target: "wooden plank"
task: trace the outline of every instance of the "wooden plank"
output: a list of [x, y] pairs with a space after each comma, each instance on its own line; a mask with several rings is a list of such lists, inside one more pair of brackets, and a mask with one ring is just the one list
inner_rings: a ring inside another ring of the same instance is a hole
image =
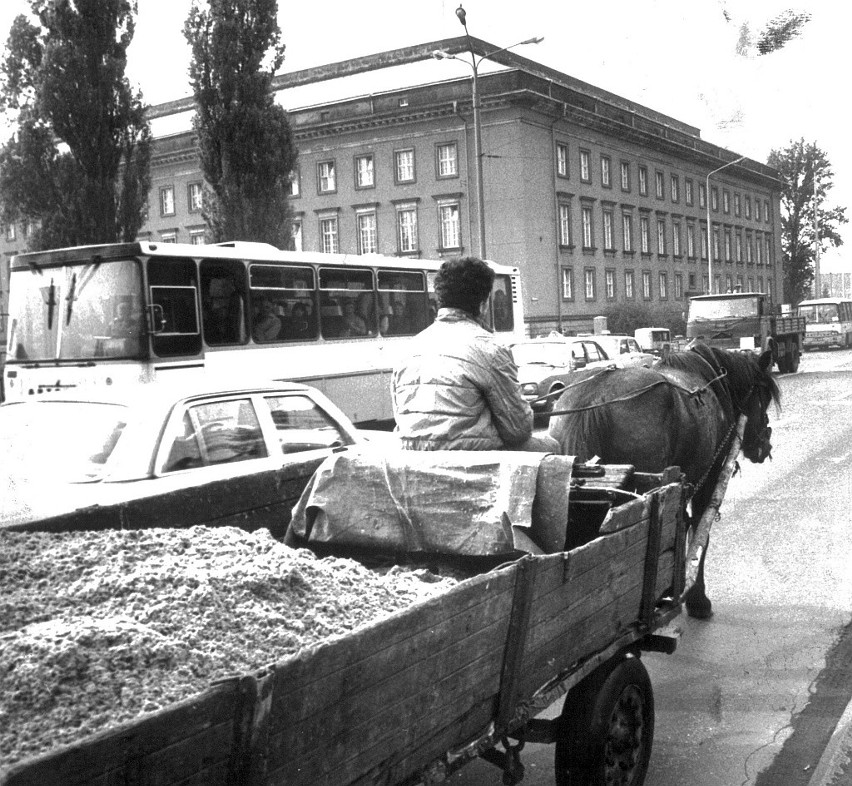
[[235, 717], [239, 700], [237, 681], [229, 681], [210, 688], [203, 693], [166, 709], [120, 725], [49, 753], [11, 766], [0, 781], [3, 786], [64, 786], [68, 784], [127, 783], [177, 784], [191, 779], [201, 773], [208, 773], [212, 783], [225, 783], [220, 774], [227, 771], [232, 753]]

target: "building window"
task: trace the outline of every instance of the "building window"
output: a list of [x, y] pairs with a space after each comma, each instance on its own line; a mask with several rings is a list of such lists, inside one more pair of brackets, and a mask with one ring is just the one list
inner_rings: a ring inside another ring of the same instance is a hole
[[580, 170], [580, 177], [583, 182], [591, 182], [590, 167], [590, 152], [587, 150], [579, 150]]
[[603, 218], [603, 236], [604, 250], [609, 251], [614, 250], [613, 233], [613, 213], [611, 209], [604, 209], [602, 214]]
[[726, 215], [730, 213], [730, 195], [727, 189], [723, 189], [722, 196], [723, 207], [723, 211]]
[[724, 234], [724, 241], [725, 261], [730, 263], [732, 260], [732, 238], [730, 229], [726, 228]]
[[651, 283], [651, 271], [642, 271], [642, 292], [643, 299], [647, 300], [651, 300], [652, 296]]
[[739, 193], [734, 193], [734, 213], [736, 217], [741, 217], [741, 198]]
[[189, 230], [189, 240], [190, 244], [195, 245], [204, 245], [206, 241], [206, 234], [204, 229], [195, 229], [193, 230]]
[[355, 186], [359, 189], [375, 187], [374, 160], [374, 156], [371, 154], [366, 154], [355, 157]]
[[303, 236], [302, 223], [301, 219], [294, 220], [292, 225], [291, 234], [293, 241], [293, 246], [294, 250], [300, 252], [304, 250], [303, 245]]
[[670, 186], [671, 202], [679, 202], [680, 195], [679, 194], [679, 176], [672, 174], [670, 177]]
[[164, 243], [171, 244], [177, 243], [177, 230], [166, 230], [161, 232], [160, 242]]
[[592, 208], [588, 206], [584, 206], [581, 210], [583, 238], [583, 249], [593, 249], [593, 233]]
[[752, 215], [752, 208], [751, 197], [747, 195], [745, 198], [745, 215], [746, 219], [751, 219]]
[[772, 265], [772, 248], [771, 239], [768, 235], [765, 239], [766, 249], [766, 262], [767, 266]]
[[300, 195], [300, 176], [298, 168], [290, 173], [288, 181], [288, 191], [287, 189], [288, 196], [297, 197]]
[[755, 241], [756, 261], [757, 265], [762, 265], [762, 239], [758, 236]]
[[439, 221], [441, 237], [441, 250], [456, 249], [461, 248], [460, 233], [460, 214], [459, 203], [439, 204]]
[[606, 299], [611, 301], [616, 299], [616, 272], [612, 269], [606, 269], [605, 274], [605, 281]]
[[711, 207], [713, 211], [718, 211], [718, 188], [714, 185], [711, 189]]
[[318, 192], [321, 194], [334, 192], [336, 189], [335, 166], [334, 161], [324, 161], [317, 163]]
[[595, 270], [592, 268], [586, 268], [584, 271], [584, 284], [585, 300], [594, 300], [596, 296], [595, 277]]
[[742, 238], [741, 234], [737, 233], [735, 237], [735, 260], [738, 264], [743, 262], [743, 247]]
[[682, 273], [674, 273], [674, 294], [675, 298], [679, 300], [683, 298], [684, 294], [683, 283], [683, 277]]
[[720, 250], [720, 235], [718, 227], [713, 227], [713, 258], [717, 260], [721, 259]]
[[673, 221], [672, 226], [673, 231], [672, 236], [673, 243], [672, 246], [672, 255], [676, 257], [681, 257], [681, 246], [680, 241], [681, 229], [681, 225], [679, 221]]
[[203, 205], [203, 186], [201, 182], [188, 183], [187, 189], [188, 207], [190, 213], [198, 213], [202, 211]]
[[630, 167], [629, 162], [622, 161], [620, 165], [621, 187], [622, 191], [629, 192], [631, 187], [630, 176]]
[[160, 211], [161, 216], [175, 215], [174, 186], [167, 186], [159, 189]]
[[640, 249], [642, 254], [650, 254], [650, 222], [649, 217], [644, 215], [640, 217]]
[[768, 201], [764, 200], [764, 221], [768, 224], [770, 221], [770, 209]]
[[11, 242], [16, 240], [17, 235], [16, 230], [16, 226], [14, 222], [12, 222], [6, 225], [5, 235], [6, 240]]
[[395, 179], [397, 184], [413, 182], [415, 179], [415, 172], [414, 149], [395, 151]]
[[567, 144], [561, 143], [556, 143], [556, 167], [558, 176], [564, 178], [568, 178], [569, 174], [569, 149]]
[[701, 227], [701, 258], [706, 260], [708, 255], [708, 242], [707, 227]]
[[648, 192], [648, 174], [647, 167], [641, 164], [638, 169], [638, 175], [639, 191], [640, 195], [647, 196]]
[[662, 300], [668, 300], [668, 281], [667, 272], [660, 270], [658, 279], [659, 283], [659, 298]]
[[633, 252], [632, 227], [632, 214], [625, 211], [622, 215], [622, 227], [623, 249], [626, 252]]
[[563, 247], [571, 247], [571, 216], [570, 205], [562, 203], [558, 205], [559, 215], [559, 244]]
[[733, 276], [730, 274], [726, 274], [725, 279], [725, 291], [729, 293], [733, 291]]
[[320, 227], [320, 250], [324, 253], [339, 253], [338, 230], [338, 220], [336, 216], [329, 217], [321, 218], [319, 223]]
[[627, 270], [624, 277], [625, 289], [625, 297], [628, 299], [633, 299], [635, 295], [634, 290], [634, 272], [631, 270]]
[[562, 298], [566, 300], [574, 300], [573, 268], [562, 268]]
[[693, 183], [691, 179], [685, 179], [684, 188], [685, 186], [685, 202], [687, 205], [692, 206], [694, 197], [693, 192]]
[[690, 260], [695, 258], [695, 243], [694, 224], [688, 222], [687, 227], [687, 256]]
[[356, 215], [358, 250], [358, 254], [366, 254], [377, 253], [378, 249], [377, 236], [377, 227], [376, 214], [373, 210], [372, 211], [360, 212]]
[[660, 255], [666, 255], [666, 234], [665, 219], [657, 219], [657, 253]]
[[753, 262], [753, 242], [752, 237], [750, 233], [746, 233], [746, 244], [745, 248], [746, 256], [746, 261], [750, 266]]
[[655, 171], [655, 191], [657, 199], [664, 199], [664, 174], [660, 171]]
[[412, 205], [402, 205], [397, 208], [398, 249], [400, 253], [409, 253], [418, 251], [418, 239], [416, 206]]
[[600, 163], [601, 167], [601, 182], [602, 186], [607, 188], [611, 187], [611, 160], [609, 156], [605, 155], [601, 155]]
[[706, 188], [703, 183], [699, 183], [699, 208], [706, 208]]
[[437, 164], [438, 178], [450, 178], [458, 176], [458, 163], [457, 146], [455, 142], [440, 144], [437, 147]]

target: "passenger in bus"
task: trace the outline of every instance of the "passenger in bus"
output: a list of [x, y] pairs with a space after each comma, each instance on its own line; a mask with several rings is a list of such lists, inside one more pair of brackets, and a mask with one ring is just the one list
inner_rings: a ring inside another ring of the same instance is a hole
[[366, 327], [367, 335], [373, 336], [376, 332], [375, 304], [372, 292], [362, 292], [357, 298], [356, 312], [364, 321]]
[[389, 332], [394, 335], [402, 335], [414, 332], [411, 330], [408, 310], [405, 301], [400, 297], [395, 297], [391, 303], [392, 313], [389, 326]]
[[262, 296], [257, 301], [257, 311], [253, 325], [253, 335], [256, 341], [271, 341], [277, 339], [281, 332], [282, 324], [275, 305], [268, 297]]
[[313, 322], [312, 315], [305, 303], [298, 301], [292, 307], [286, 334], [286, 338], [297, 340], [303, 339], [316, 338], [316, 331]]
[[509, 350], [498, 342], [483, 324], [495, 274], [481, 259], [468, 257], [444, 262], [436, 276], [435, 285], [440, 308], [436, 321], [413, 339], [405, 361], [393, 371], [392, 396], [397, 428], [403, 448], [413, 450], [489, 450], [506, 449], [559, 453], [559, 445], [552, 436], [533, 436], [533, 412], [521, 393], [515, 363]]
[[344, 324], [343, 335], [348, 336], [367, 336], [367, 324], [363, 317], [356, 313], [356, 305], [353, 299], [345, 299], [342, 306], [343, 312], [343, 322]]

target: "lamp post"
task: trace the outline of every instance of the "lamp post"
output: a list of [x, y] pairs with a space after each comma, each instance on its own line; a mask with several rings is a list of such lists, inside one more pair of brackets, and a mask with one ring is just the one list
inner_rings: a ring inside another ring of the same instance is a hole
[[482, 61], [500, 52], [506, 51], [517, 46], [529, 44], [536, 44], [542, 41], [544, 37], [534, 37], [496, 50], [483, 55], [477, 59], [471, 38], [466, 23], [466, 12], [460, 4], [455, 13], [465, 30], [470, 56], [470, 61], [459, 58], [442, 50], [436, 50], [431, 55], [437, 59], [455, 59], [469, 64], [472, 69], [472, 102], [474, 133], [474, 149], [475, 171], [477, 198], [477, 219], [479, 252], [482, 259], [486, 258], [485, 217], [483, 178], [482, 143], [479, 88], [478, 83], [478, 69]]
[[713, 274], [712, 270], [713, 254], [713, 243], [710, 210], [711, 199], [710, 198], [710, 177], [728, 167], [738, 163], [745, 159], [745, 155], [740, 157], [721, 166], [707, 174], [706, 179], [705, 198], [706, 204], [707, 226], [708, 262], [708, 290], [711, 295], [713, 292]]

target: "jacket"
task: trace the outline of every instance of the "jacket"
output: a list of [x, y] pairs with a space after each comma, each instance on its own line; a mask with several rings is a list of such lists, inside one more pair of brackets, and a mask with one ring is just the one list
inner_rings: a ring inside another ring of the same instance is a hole
[[533, 428], [533, 413], [520, 391], [516, 365], [509, 350], [497, 342], [490, 333], [469, 315], [458, 309], [441, 308], [433, 324], [416, 336], [407, 361], [394, 370], [392, 384], [393, 403], [398, 432], [404, 448], [418, 450], [492, 450], [517, 447], [530, 438]]

